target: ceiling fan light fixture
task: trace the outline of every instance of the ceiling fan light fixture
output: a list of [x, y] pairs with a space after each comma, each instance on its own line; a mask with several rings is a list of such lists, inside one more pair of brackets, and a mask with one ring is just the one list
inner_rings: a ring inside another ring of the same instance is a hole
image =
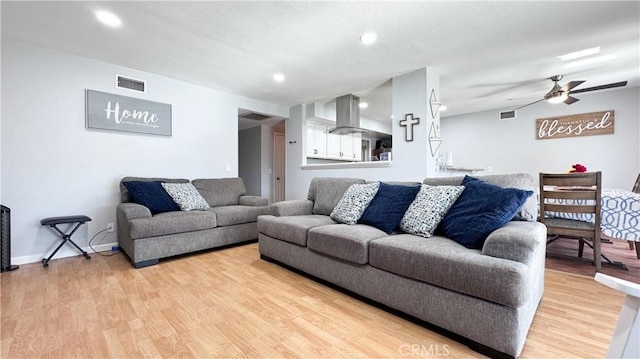
[[561, 93], [557, 93], [548, 98], [547, 100], [549, 103], [556, 104], [564, 102], [568, 98], [568, 94], [565, 92], [559, 92]]

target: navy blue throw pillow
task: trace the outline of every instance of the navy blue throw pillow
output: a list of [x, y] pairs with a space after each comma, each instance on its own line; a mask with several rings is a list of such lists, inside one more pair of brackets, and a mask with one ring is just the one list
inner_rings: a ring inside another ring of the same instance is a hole
[[514, 188], [505, 188], [491, 184], [470, 176], [465, 176], [462, 185], [466, 188], [447, 213], [439, 225], [438, 232], [468, 248], [478, 249], [482, 248], [484, 242], [490, 233], [506, 224], [513, 218], [533, 192]]
[[122, 184], [127, 188], [130, 199], [134, 202], [149, 208], [152, 214], [173, 211], [180, 211], [180, 209], [162, 186], [160, 181], [127, 181]]
[[420, 189], [420, 186], [393, 185], [381, 182], [377, 193], [359, 220], [359, 223], [370, 225], [375, 227], [389, 234], [399, 225], [406, 211], [413, 201]]

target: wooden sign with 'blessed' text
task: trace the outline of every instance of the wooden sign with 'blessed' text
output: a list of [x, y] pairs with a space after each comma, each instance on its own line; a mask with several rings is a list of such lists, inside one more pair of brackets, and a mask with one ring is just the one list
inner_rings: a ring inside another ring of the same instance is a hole
[[536, 139], [546, 139], [587, 136], [610, 134], [614, 134], [614, 110], [606, 111], [555, 117], [536, 119]]

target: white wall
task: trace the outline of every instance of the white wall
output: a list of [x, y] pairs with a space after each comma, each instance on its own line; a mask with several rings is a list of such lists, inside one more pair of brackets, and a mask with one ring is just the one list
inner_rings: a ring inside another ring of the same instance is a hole
[[[86, 214], [94, 220], [82, 227], [73, 237], [81, 247], [85, 247], [89, 238], [104, 228], [108, 222], [115, 222], [115, 209], [119, 199], [118, 183], [123, 176], [149, 176], [193, 178], [238, 176], [237, 108], [247, 108], [284, 117], [288, 114], [288, 108], [241, 97], [151, 74], [50, 50], [2, 37], [2, 95], [1, 186], [3, 204], [12, 209], [12, 261], [16, 264], [38, 261], [60, 242], [51, 229], [40, 225], [40, 218], [79, 214]], [[85, 129], [85, 88], [172, 104], [172, 137]], [[147, 81], [148, 92], [144, 94], [115, 89], [115, 74], [129, 76]], [[78, 254], [69, 245], [57, 257]], [[117, 243], [116, 234], [109, 234], [103, 243]], [[224, 170], [227, 164], [231, 165], [231, 172]]]
[[[454, 165], [485, 168], [492, 165], [494, 172], [502, 173], [515, 172], [529, 173], [537, 177], [539, 172], [566, 172], [573, 164], [580, 163], [586, 166], [589, 171], [603, 171], [603, 186], [608, 187], [631, 189], [640, 170], [640, 120], [639, 89], [636, 87], [580, 94], [575, 96], [581, 100], [571, 105], [559, 104], [555, 105], [542, 102], [517, 111], [517, 118], [509, 121], [498, 121], [498, 110], [442, 118], [441, 123], [441, 135], [444, 140], [442, 146], [444, 150], [453, 152]], [[535, 140], [535, 123], [537, 118], [541, 118], [602, 111], [615, 110], [615, 134], [607, 135], [539, 140]]]

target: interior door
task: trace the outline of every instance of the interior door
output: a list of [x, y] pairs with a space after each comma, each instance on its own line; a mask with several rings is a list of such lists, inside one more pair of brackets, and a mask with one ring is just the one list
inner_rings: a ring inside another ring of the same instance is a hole
[[278, 133], [274, 133], [274, 169], [273, 173], [274, 179], [273, 178], [274, 188], [274, 202], [284, 201], [285, 199], [285, 135]]

